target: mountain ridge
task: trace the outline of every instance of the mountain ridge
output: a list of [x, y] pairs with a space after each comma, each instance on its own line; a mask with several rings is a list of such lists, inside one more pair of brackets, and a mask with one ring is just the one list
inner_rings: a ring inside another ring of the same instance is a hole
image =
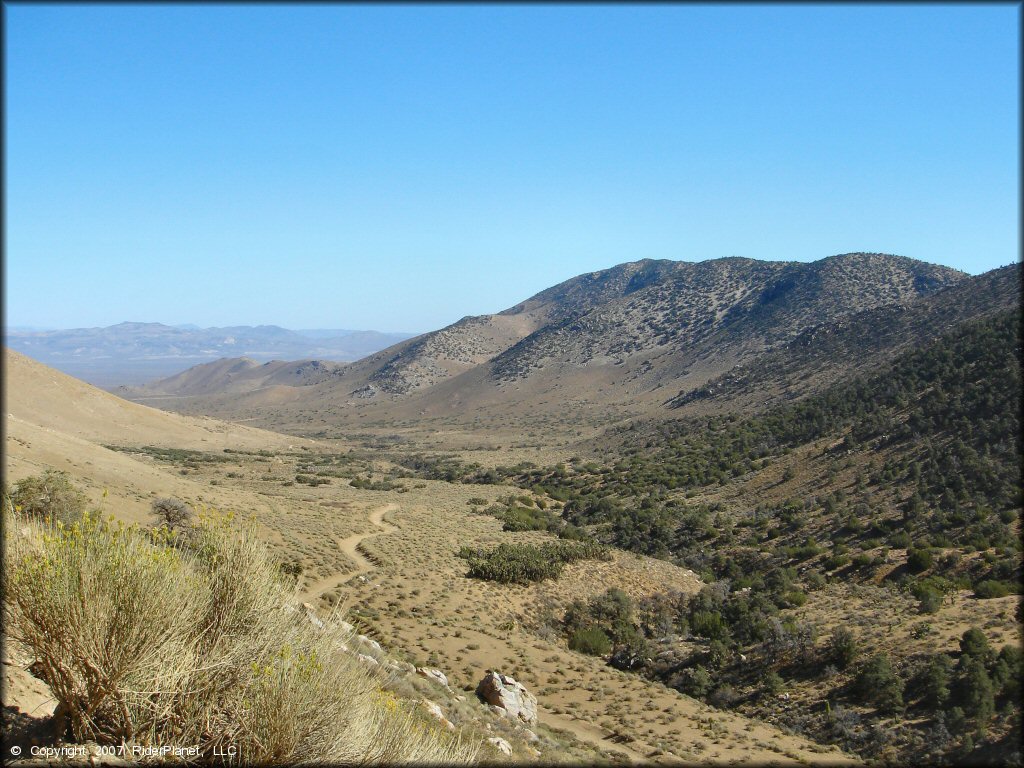
[[[332, 422], [357, 418], [410, 419], [422, 415], [472, 419], [513, 407], [536, 413], [558, 411], [567, 396], [584, 415], [594, 403], [623, 415], [663, 412], [670, 396], [662, 387], [685, 393], [759, 357], [779, 350], [810, 329], [879, 308], [909, 304], [975, 278], [957, 270], [899, 256], [851, 252], [811, 262], [775, 262], [736, 257], [695, 262], [640, 260], [570, 278], [496, 314], [465, 317], [449, 326], [409, 339], [311, 380], [291, 381], [267, 376], [264, 387], [248, 386], [244, 402], [231, 402], [230, 387], [197, 398], [165, 381], [123, 393], [130, 398], [161, 398], [161, 405], [200, 413], [203, 408], [228, 418], [266, 418], [260, 411], [261, 390], [274, 405], [277, 429], [308, 407], [326, 408]], [[302, 386], [285, 396], [276, 386]]]

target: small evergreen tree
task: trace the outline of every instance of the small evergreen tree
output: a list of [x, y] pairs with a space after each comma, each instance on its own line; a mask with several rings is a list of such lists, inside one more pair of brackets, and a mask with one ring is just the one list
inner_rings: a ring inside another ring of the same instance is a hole
[[960, 646], [961, 652], [964, 657], [977, 658], [984, 661], [991, 657], [992, 650], [984, 633], [979, 629], [975, 627], [970, 627], [963, 635], [960, 642]]
[[974, 719], [979, 737], [984, 736], [988, 722], [994, 713], [994, 696], [992, 683], [983, 661], [976, 657], [970, 657], [966, 664], [959, 685], [960, 693], [959, 697], [966, 715]]
[[931, 659], [922, 674], [920, 688], [926, 707], [933, 710], [941, 709], [948, 699], [950, 694], [950, 686], [953, 663], [951, 658], [945, 653], [939, 653]]
[[862, 667], [854, 682], [854, 688], [862, 701], [873, 704], [882, 713], [895, 713], [904, 707], [903, 697], [904, 683], [893, 671], [889, 658], [883, 654], [877, 654]]

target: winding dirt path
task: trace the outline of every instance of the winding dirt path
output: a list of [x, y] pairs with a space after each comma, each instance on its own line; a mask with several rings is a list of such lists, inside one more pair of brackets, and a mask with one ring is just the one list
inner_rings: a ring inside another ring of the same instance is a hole
[[376, 536], [396, 531], [397, 527], [385, 521], [384, 517], [387, 513], [399, 509], [397, 504], [391, 503], [373, 510], [368, 516], [369, 522], [378, 529], [337, 540], [338, 549], [356, 564], [355, 570], [346, 572], [321, 579], [307, 586], [303, 591], [306, 600], [312, 602], [322, 594], [348, 581], [356, 576], [370, 571], [374, 566], [358, 549], [359, 544], [365, 540]]
[[651, 759], [643, 753], [638, 751], [627, 743], [620, 743], [613, 741], [606, 729], [586, 720], [568, 715], [557, 714], [538, 706], [538, 713], [544, 723], [572, 733], [578, 740], [589, 743], [603, 751], [618, 751], [626, 755], [631, 762], [647, 762]]

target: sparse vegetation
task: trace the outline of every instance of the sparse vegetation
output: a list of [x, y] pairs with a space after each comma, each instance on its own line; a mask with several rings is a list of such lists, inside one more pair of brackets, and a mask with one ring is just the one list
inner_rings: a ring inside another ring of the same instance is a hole
[[381, 692], [379, 681], [295, 611], [286, 610], [290, 596], [279, 579], [277, 566], [250, 534], [223, 520], [204, 519], [188, 550], [159, 544], [132, 527], [115, 526], [88, 514], [72, 525], [32, 522], [29, 537], [17, 532], [28, 518], [5, 503], [5, 627], [9, 637], [28, 648], [41, 663], [42, 675], [68, 718], [72, 738], [108, 744], [198, 744], [203, 760], [217, 762], [237, 748], [237, 758], [252, 763], [307, 761], [350, 762], [439, 761], [468, 762], [475, 750], [442, 729], [423, 727], [410, 710]]

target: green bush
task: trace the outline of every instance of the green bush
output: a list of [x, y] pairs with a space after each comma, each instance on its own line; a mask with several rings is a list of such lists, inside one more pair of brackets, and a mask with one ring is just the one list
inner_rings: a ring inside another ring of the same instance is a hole
[[40, 520], [49, 519], [69, 526], [81, 518], [86, 508], [87, 498], [81, 491], [72, 484], [65, 472], [49, 469], [40, 476], [30, 476], [18, 482], [10, 494], [10, 500], [15, 508], [28, 517]]
[[717, 611], [699, 610], [692, 613], [689, 620], [691, 632], [697, 636], [712, 639], [726, 640], [729, 636], [729, 629], [721, 613]]
[[583, 559], [611, 559], [608, 548], [599, 544], [588, 542], [560, 542], [538, 546], [527, 544], [500, 544], [495, 549], [488, 551], [463, 546], [457, 555], [469, 562], [469, 570], [466, 576], [505, 583], [525, 584], [559, 576], [564, 565]]
[[920, 573], [932, 567], [934, 560], [933, 554], [931, 550], [927, 548], [910, 548], [907, 553], [907, 566], [910, 571], [914, 573]]
[[952, 659], [946, 653], [939, 653], [932, 657], [925, 668], [920, 672], [918, 677], [915, 681], [915, 686], [926, 708], [941, 711], [949, 699], [951, 676], [953, 665]]
[[829, 642], [829, 659], [840, 669], [846, 669], [853, 663], [859, 652], [859, 647], [853, 632], [845, 627], [839, 627], [832, 635]]
[[694, 667], [683, 670], [675, 682], [674, 687], [691, 696], [698, 698], [704, 698], [711, 689], [714, 683], [712, 676], [706, 668], [698, 664]]
[[920, 613], [927, 614], [932, 614], [937, 613], [942, 604], [943, 596], [938, 590], [929, 585], [922, 585], [913, 589], [913, 593], [919, 601], [918, 609]]
[[993, 656], [993, 651], [984, 632], [976, 627], [972, 627], [964, 632], [959, 643], [962, 656], [962, 663], [972, 657], [987, 661]]
[[994, 580], [984, 580], [975, 585], [974, 590], [975, 597], [979, 599], [987, 599], [1003, 597], [1012, 594], [1016, 591], [1015, 586], [1005, 582]]
[[603, 656], [611, 652], [611, 640], [605, 632], [596, 626], [576, 630], [570, 637], [568, 644], [570, 649], [591, 655]]

